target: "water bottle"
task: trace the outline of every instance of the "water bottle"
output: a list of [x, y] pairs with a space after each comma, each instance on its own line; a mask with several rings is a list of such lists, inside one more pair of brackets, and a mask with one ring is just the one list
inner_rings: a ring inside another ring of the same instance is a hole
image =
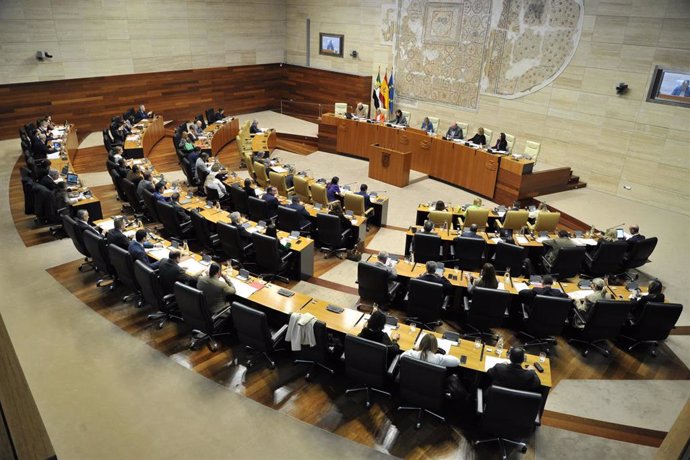
[[188, 245], [187, 240], [184, 240], [183, 243], [183, 250], [185, 254], [187, 254], [189, 253], [189, 249]]
[[506, 287], [506, 288], [511, 285], [510, 267], [507, 267], [504, 276], [504, 287]]
[[501, 337], [500, 335], [495, 348], [496, 350], [496, 355], [499, 356], [502, 354], [504, 345], [504, 341], [502, 335]]

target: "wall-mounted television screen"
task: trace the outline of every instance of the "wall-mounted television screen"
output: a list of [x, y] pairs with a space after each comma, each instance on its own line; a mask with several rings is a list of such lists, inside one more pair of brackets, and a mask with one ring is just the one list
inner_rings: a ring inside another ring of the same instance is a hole
[[657, 66], [655, 69], [647, 100], [647, 101], [659, 103], [690, 107], [690, 72], [667, 69]]
[[324, 33], [319, 33], [319, 54], [339, 57], [343, 58], [344, 35]]

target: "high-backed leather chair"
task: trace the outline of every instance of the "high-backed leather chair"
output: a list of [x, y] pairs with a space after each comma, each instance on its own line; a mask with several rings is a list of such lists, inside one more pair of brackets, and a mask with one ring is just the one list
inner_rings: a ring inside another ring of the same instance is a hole
[[194, 235], [194, 230], [191, 221], [182, 222], [179, 220], [178, 213], [171, 204], [157, 200], [155, 204], [158, 215], [163, 225], [165, 232], [172, 238], [182, 240], [192, 239]]
[[233, 225], [221, 222], [217, 222], [216, 227], [223, 252], [233, 260], [243, 265], [248, 263], [253, 252], [253, 241], [243, 241], [237, 228]]
[[312, 203], [312, 197], [309, 185], [308, 178], [298, 175], [294, 175], [293, 180], [294, 190], [302, 202], [307, 203]]
[[277, 188], [279, 194], [286, 197], [294, 192], [294, 187], [288, 187], [286, 181], [286, 175], [270, 171], [269, 174], [269, 184]]
[[551, 264], [546, 258], [542, 257], [542, 262], [546, 273], [552, 274], [556, 279], [564, 279], [573, 277], [577, 275], [581, 272], [583, 262], [586, 256], [586, 248], [583, 246], [577, 247], [561, 248], [558, 253], [554, 261]]
[[510, 268], [512, 273], [517, 276], [521, 273], [522, 266], [524, 261], [527, 256], [527, 250], [523, 247], [499, 241], [496, 245], [494, 258], [492, 262], [496, 269], [496, 270], [503, 271]]
[[269, 178], [267, 172], [266, 167], [263, 163], [254, 161], [253, 164], [254, 170], [256, 174], [256, 182], [263, 188], [269, 187]]
[[529, 211], [525, 210], [507, 210], [504, 221], [502, 222], [497, 219], [496, 224], [500, 229], [505, 229], [517, 231], [525, 227], [528, 221], [529, 215]]
[[526, 336], [529, 340], [523, 343], [523, 347], [537, 346], [544, 349], [548, 352], [548, 346], [558, 344], [555, 337], [561, 334], [566, 324], [568, 316], [573, 306], [573, 301], [568, 298], [561, 298], [541, 295], [537, 295], [527, 309], [523, 304], [524, 330], [520, 330], [520, 334]]
[[408, 293], [406, 297], [407, 307], [407, 316], [406, 320], [420, 325], [426, 329], [432, 330], [437, 327], [442, 323], [441, 319], [442, 313], [448, 306], [449, 300], [444, 293], [444, 289], [442, 284], [427, 281], [419, 279], [410, 279], [408, 283]]
[[400, 376], [399, 380], [400, 390], [400, 398], [405, 405], [398, 406], [398, 410], [412, 410], [417, 412], [417, 416], [415, 428], [420, 430], [423, 416], [425, 412], [445, 422], [445, 417], [440, 414], [445, 410], [446, 402], [446, 396], [445, 389], [447, 372], [445, 367], [406, 356], [400, 358]]
[[203, 292], [195, 288], [176, 281], [174, 288], [174, 293], [179, 309], [180, 313], [185, 324], [192, 329], [192, 339], [189, 348], [194, 349], [200, 344], [205, 342], [210, 351], [214, 352], [218, 350], [218, 345], [215, 339], [220, 336], [231, 335], [227, 332], [223, 332], [222, 327], [229, 317], [226, 313], [227, 308], [213, 315], [207, 305]]
[[442, 259], [442, 238], [438, 235], [434, 233], [428, 233], [416, 232], [413, 237], [414, 260], [418, 263], [425, 263], [430, 260], [436, 261]]
[[344, 193], [344, 209], [347, 211], [352, 211], [353, 215], [364, 216], [368, 216], [374, 213], [374, 209], [372, 208], [365, 209], [365, 200], [364, 196], [354, 193]]
[[93, 262], [91, 259], [90, 253], [83, 243], [83, 239], [79, 231], [73, 218], [67, 214], [62, 215], [63, 226], [65, 233], [69, 236], [78, 252], [84, 256], [84, 261], [77, 270], [82, 271], [93, 268]]
[[134, 271], [135, 279], [140, 287], [144, 303], [156, 308], [159, 311], [148, 315], [147, 319], [157, 321], [157, 325], [158, 329], [162, 329], [166, 322], [173, 319], [182, 320], [177, 311], [177, 306], [174, 294], [170, 294], [164, 295], [160, 284], [160, 280], [156, 271], [137, 260], [134, 265]]
[[99, 279], [96, 284], [97, 287], [101, 287], [105, 281], [113, 280], [109, 288], [113, 290], [115, 286], [114, 280], [115, 276], [115, 269], [110, 262], [107, 247], [106, 239], [102, 236], [90, 231], [86, 231], [82, 233], [84, 245], [90, 255], [94, 269], [99, 273], [105, 275], [104, 278]]
[[[288, 325], [284, 325], [276, 331], [270, 329], [268, 323], [266, 315], [264, 312], [251, 308], [239, 302], [233, 302], [231, 309], [232, 318], [238, 341], [250, 349], [259, 353], [268, 361], [270, 370], [275, 368], [275, 362], [271, 359], [270, 354], [281, 350], [278, 345], [284, 340]], [[253, 362], [250, 358], [245, 365], [249, 368], [253, 366]]]
[[339, 216], [319, 212], [316, 216], [317, 232], [317, 238], [321, 245], [321, 251], [327, 257], [334, 254], [339, 257], [348, 249], [348, 243], [351, 238], [351, 229], [347, 228], [343, 229]]
[[458, 236], [454, 238], [451, 248], [453, 261], [453, 265], [462, 270], [478, 271], [482, 267], [487, 247], [487, 242], [482, 238], [474, 238]]
[[294, 364], [311, 364], [305, 376], [305, 380], [309, 381], [314, 373], [319, 367], [334, 375], [334, 370], [326, 364], [331, 354], [329, 348], [328, 330], [326, 324], [322, 321], [316, 320], [313, 326], [313, 330], [316, 343], [313, 347], [302, 344], [301, 350], [296, 352], [297, 359], [294, 360]]
[[383, 268], [367, 262], [358, 262], [358, 273], [357, 277], [358, 289], [358, 293], [362, 300], [377, 303], [383, 306], [389, 305], [394, 299], [397, 292], [400, 287], [400, 283], [388, 280], [388, 271]]
[[539, 211], [537, 214], [536, 220], [534, 225], [527, 224], [530, 229], [535, 232], [540, 232], [545, 231], [550, 232], [554, 232], [556, 229], [560, 219], [560, 212]]
[[649, 262], [649, 258], [657, 245], [658, 239], [655, 237], [651, 237], [631, 244], [630, 248], [623, 261], [623, 268], [627, 270], [641, 267], [642, 266]]
[[388, 350], [385, 345], [352, 335], [345, 336], [345, 360], [346, 374], [349, 379], [363, 385], [362, 387], [346, 389], [346, 394], [362, 391], [366, 391], [366, 407], [371, 407], [371, 397], [370, 393], [374, 391], [391, 397], [391, 394], [383, 389], [385, 385], [388, 373]]
[[203, 249], [212, 255], [218, 255], [221, 250], [220, 240], [219, 236], [211, 231], [210, 222], [206, 219], [196, 210], [192, 210], [190, 214], [192, 227], [193, 227], [197, 241], [203, 246]]
[[470, 208], [466, 210], [464, 218], [462, 222], [462, 228], [468, 228], [475, 223], [478, 229], [483, 229], [487, 227], [488, 223], [489, 209], [483, 208]]
[[278, 206], [277, 227], [281, 230], [288, 232], [297, 231], [301, 233], [308, 233], [311, 226], [310, 221], [303, 225], [301, 225], [301, 217], [296, 210], [285, 206]]
[[134, 274], [134, 266], [132, 258], [128, 251], [115, 245], [108, 245], [108, 252], [110, 261], [115, 270], [116, 276], [116, 282], [128, 288], [132, 293], [122, 298], [124, 302], [136, 301], [135, 305], [140, 308], [142, 304], [141, 289]]
[[282, 255], [277, 238], [265, 235], [257, 232], [252, 233], [253, 245], [256, 255], [256, 262], [258, 267], [264, 275], [264, 279], [276, 278], [286, 283], [289, 281], [282, 275], [287, 273], [290, 268], [290, 264], [292, 253], [286, 250]]
[[596, 276], [613, 275], [620, 273], [624, 270], [623, 265], [623, 261], [626, 255], [628, 249], [628, 245], [626, 241], [618, 240], [620, 241], [602, 241], [598, 246], [594, 254], [587, 254], [585, 257], [585, 265], [589, 273]]
[[441, 211], [431, 210], [428, 215], [428, 219], [433, 222], [435, 226], [440, 227], [446, 224], [446, 228], [451, 229], [453, 228], [453, 216], [451, 212], [445, 211]]
[[683, 305], [675, 303], [648, 302], [645, 306], [640, 316], [628, 325], [625, 325], [622, 330], [622, 336], [633, 342], [626, 350], [630, 351], [642, 344], [647, 344], [652, 345], [651, 352], [652, 356], [656, 356], [656, 348], [659, 342], [665, 340], [675, 325], [682, 312]]
[[475, 287], [472, 292], [472, 297], [471, 302], [465, 297], [465, 310], [467, 315], [466, 326], [475, 332], [464, 334], [465, 338], [486, 337], [496, 337], [490, 329], [496, 327], [501, 327], [506, 317], [506, 313], [511, 305], [511, 295], [508, 291], [478, 287]]
[[233, 209], [246, 217], [249, 213], [248, 200], [247, 193], [243, 189], [236, 186], [229, 187]]
[[[580, 337], [575, 337], [568, 339], [568, 343], [581, 343], [585, 344], [585, 348], [582, 353], [585, 358], [588, 354], [592, 346], [606, 356], [610, 356], [610, 350], [603, 345], [607, 340], [612, 339], [618, 336], [625, 323], [627, 316], [632, 306], [631, 302], [626, 301], [598, 300], [591, 308], [588, 318], [580, 318], [585, 324], [584, 328], [574, 332]], [[574, 310], [575, 314], [579, 315], [578, 310]]]

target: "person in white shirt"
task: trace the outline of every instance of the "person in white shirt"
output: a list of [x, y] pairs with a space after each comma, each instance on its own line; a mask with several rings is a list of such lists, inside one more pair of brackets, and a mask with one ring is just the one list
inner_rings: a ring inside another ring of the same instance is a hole
[[460, 362], [457, 357], [438, 353], [438, 343], [436, 337], [432, 334], [425, 334], [420, 341], [417, 349], [405, 351], [402, 356], [406, 356], [449, 368], [459, 366]]
[[204, 185], [205, 188], [209, 189], [213, 189], [217, 191], [219, 196], [219, 199], [223, 199], [227, 194], [227, 190], [225, 186], [216, 176], [220, 170], [220, 165], [216, 163], [212, 166], [211, 171], [206, 178]]

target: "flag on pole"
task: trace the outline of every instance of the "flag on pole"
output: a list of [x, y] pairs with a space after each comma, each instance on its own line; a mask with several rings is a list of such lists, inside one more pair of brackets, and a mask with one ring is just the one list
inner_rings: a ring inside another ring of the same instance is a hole
[[381, 83], [380, 92], [381, 107], [384, 109], [388, 109], [388, 88], [387, 79], [388, 81], [387, 72], [387, 68]]
[[394, 95], [394, 94], [393, 71], [391, 69], [391, 75], [388, 81], [388, 104], [390, 113], [392, 114], [394, 109], [393, 107]]
[[379, 98], [379, 89], [381, 84], [380, 73], [380, 66], [378, 72], [378, 73], [372, 94], [373, 104], [376, 109], [379, 109], [380, 105]]

